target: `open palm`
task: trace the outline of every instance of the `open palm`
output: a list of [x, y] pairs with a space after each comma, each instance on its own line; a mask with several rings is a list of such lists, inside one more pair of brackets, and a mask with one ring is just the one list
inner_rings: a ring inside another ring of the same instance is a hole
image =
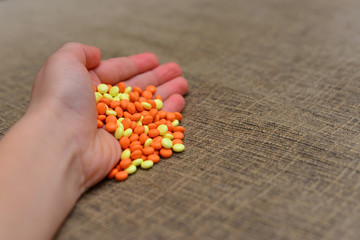
[[188, 83], [181, 75], [181, 68], [176, 63], [168, 63], [160, 66], [157, 58], [154, 54], [148, 53], [139, 54], [128, 57], [115, 58], [101, 61], [101, 54], [98, 48], [77, 43], [68, 43], [52, 55], [40, 71], [34, 83], [33, 91], [28, 112], [41, 110], [47, 112], [42, 114], [53, 114], [62, 127], [64, 133], [72, 136], [76, 151], [73, 163], [75, 167], [80, 167], [84, 177], [84, 190], [95, 184], [105, 176], [119, 159], [121, 152], [119, 144], [114, 137], [103, 129], [97, 129], [97, 120], [93, 84], [105, 83], [113, 85], [123, 80], [127, 86], [137, 86], [143, 89], [148, 85], [157, 85], [157, 93], [164, 99], [164, 110], [173, 112], [182, 110], [185, 105], [183, 95], [188, 91]]

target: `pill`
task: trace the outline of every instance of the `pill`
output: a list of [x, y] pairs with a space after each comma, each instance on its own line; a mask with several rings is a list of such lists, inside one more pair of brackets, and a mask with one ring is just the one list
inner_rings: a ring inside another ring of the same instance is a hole
[[163, 138], [161, 141], [162, 146], [167, 149], [170, 149], [173, 145], [173, 144], [171, 140], [167, 138]]
[[183, 152], [185, 150], [185, 146], [182, 144], [176, 144], [172, 146], [172, 150], [175, 152]]
[[125, 171], [120, 171], [118, 172], [117, 172], [115, 176], [116, 180], [121, 181], [126, 180], [128, 177], [128, 173]]
[[142, 169], [150, 169], [152, 166], [153, 168], [154, 162], [150, 160], [146, 160], [142, 162], [140, 166], [141, 166]]
[[135, 173], [137, 169], [137, 167], [136, 166], [131, 164], [131, 165], [127, 167], [124, 171], [126, 171], [129, 175], [130, 173], [130, 175]]

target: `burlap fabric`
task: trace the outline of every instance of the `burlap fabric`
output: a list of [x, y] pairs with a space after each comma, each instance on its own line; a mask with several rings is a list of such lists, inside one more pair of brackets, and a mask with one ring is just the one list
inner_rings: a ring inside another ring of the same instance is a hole
[[140, 171], [124, 182], [104, 180], [81, 198], [57, 235], [57, 239], [301, 239], [360, 239], [360, 95], [360, 2], [355, 0], [299, 0], [242, 0], [220, 1], [216, 0], [150, 1], [115, 0], [31, 1], [0, 0], [0, 135], [4, 134], [23, 114], [28, 103], [33, 79], [48, 56], [65, 42], [75, 41], [97, 46], [103, 51], [103, 58], [129, 55], [145, 51], [155, 52], [163, 63], [169, 61], [179, 62], [190, 85], [183, 123], [186, 128], [186, 151], [161, 162], [149, 171]]

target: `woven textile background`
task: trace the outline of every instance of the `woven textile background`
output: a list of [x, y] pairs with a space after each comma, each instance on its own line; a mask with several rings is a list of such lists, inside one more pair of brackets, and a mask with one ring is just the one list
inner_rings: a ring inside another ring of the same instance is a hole
[[24, 114], [30, 97], [32, 82], [46, 58], [67, 41], [74, 41], [97, 46], [102, 50], [103, 58], [125, 56], [145, 51], [157, 54], [162, 63], [173, 61], [178, 62], [190, 84], [182, 125], [186, 127], [185, 152], [161, 161], [149, 171], [140, 171], [124, 182], [104, 180], [81, 198], [57, 235], [57, 239], [265, 239], [360, 239], [360, 0], [223, 0], [185, 0], [179, 1], [157, 0], [142, 1], [138, 0], [80, 0], [48, 1], [2, 0], [0, 6], [0, 137]]

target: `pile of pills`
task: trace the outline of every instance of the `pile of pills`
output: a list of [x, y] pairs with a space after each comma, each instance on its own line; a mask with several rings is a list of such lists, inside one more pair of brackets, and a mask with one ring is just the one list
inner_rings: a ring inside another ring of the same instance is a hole
[[185, 128], [178, 125], [182, 119], [181, 113], [177, 112], [170, 112], [162, 111], [163, 103], [160, 95], [155, 95], [157, 87], [150, 85], [143, 91], [138, 87], [126, 87], [122, 81], [118, 85], [114, 86], [103, 84], [94, 87], [96, 102], [98, 128], [105, 128], [105, 130], [113, 134], [118, 141], [122, 149], [122, 153], [119, 163], [112, 169], [108, 175], [110, 179], [114, 178], [119, 181], [127, 179], [129, 175], [134, 174], [139, 167], [143, 169], [148, 169], [160, 161], [160, 157], [165, 158], [171, 157], [173, 152], [180, 152], [184, 151], [185, 147], [182, 140], [184, 136]]

